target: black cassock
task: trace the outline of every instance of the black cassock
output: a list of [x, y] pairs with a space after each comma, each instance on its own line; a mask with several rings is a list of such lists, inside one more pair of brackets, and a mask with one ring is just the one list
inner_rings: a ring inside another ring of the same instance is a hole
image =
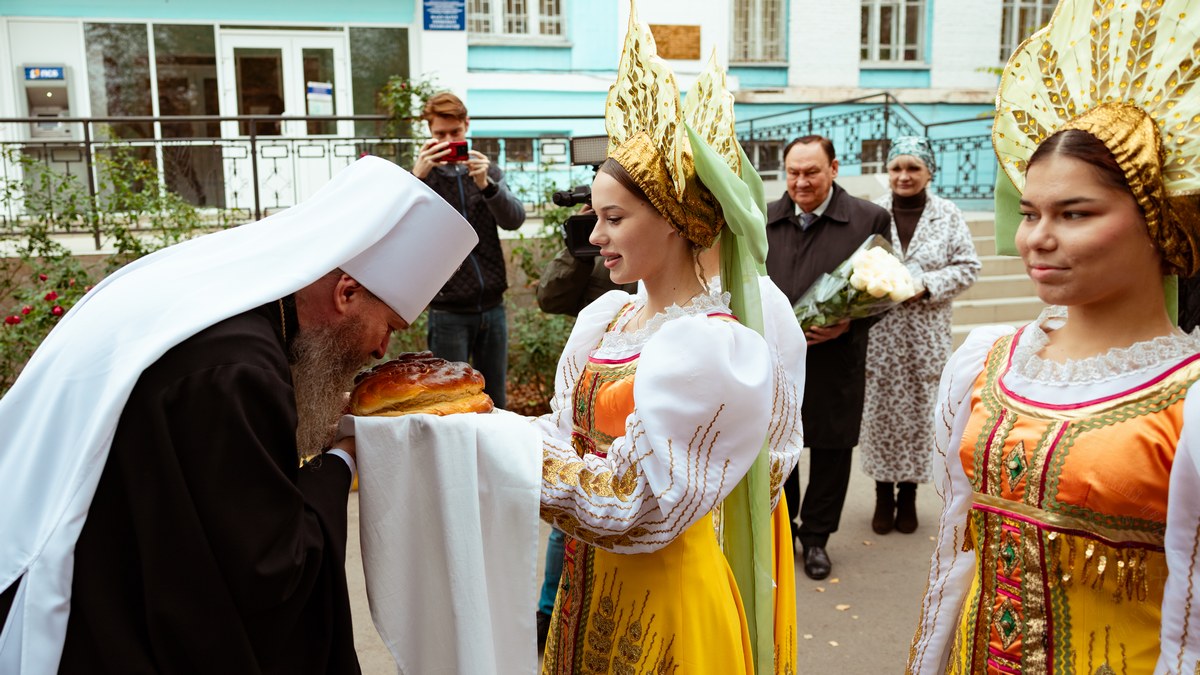
[[[294, 437], [297, 418], [279, 303], [271, 303], [216, 324], [173, 348], [141, 375], [120, 418], [113, 444], [76, 549], [71, 608], [61, 673], [357, 673], [345, 574], [346, 508], [352, 474], [341, 458], [323, 457], [299, 469]], [[298, 325], [289, 305], [286, 333], [290, 339]]]

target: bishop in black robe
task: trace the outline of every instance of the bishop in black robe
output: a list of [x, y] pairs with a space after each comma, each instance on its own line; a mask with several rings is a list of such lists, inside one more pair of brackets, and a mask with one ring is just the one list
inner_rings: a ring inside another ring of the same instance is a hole
[[297, 414], [288, 359], [288, 342], [298, 329], [293, 307], [282, 317], [283, 302], [274, 302], [219, 322], [174, 347], [143, 372], [121, 414], [110, 452], [77, 545], [69, 620], [60, 673], [357, 673], [345, 572], [346, 510], [352, 475], [345, 461], [326, 455], [299, 467], [296, 443]]

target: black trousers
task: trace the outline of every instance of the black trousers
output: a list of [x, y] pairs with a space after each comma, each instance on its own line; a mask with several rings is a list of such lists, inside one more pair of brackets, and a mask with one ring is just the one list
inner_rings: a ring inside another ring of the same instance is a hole
[[[852, 448], [810, 448], [810, 475], [802, 502], [800, 496], [798, 467], [785, 479], [784, 488], [794, 535], [798, 537], [804, 547], [826, 545], [830, 534], [837, 531], [848, 487], [852, 464]], [[800, 517], [800, 526], [796, 525], [797, 512]]]

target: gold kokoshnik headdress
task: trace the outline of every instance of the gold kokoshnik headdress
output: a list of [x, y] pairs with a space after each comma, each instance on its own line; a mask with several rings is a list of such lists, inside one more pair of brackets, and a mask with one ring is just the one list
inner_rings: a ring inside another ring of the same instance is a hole
[[690, 241], [706, 248], [711, 246], [725, 222], [720, 202], [697, 178], [694, 157], [685, 124], [727, 163], [734, 174], [741, 174], [741, 162], [735, 135], [732, 94], [727, 90], [725, 72], [717, 65], [715, 51], [682, 104], [674, 75], [665, 61], [658, 57], [654, 39], [648, 26], [637, 20], [636, 9], [631, 1], [630, 20], [615, 82], [610, 88], [606, 103], [605, 124], [609, 139], [608, 154], [628, 172], [657, 210]]
[[[729, 296], [729, 307], [740, 323], [762, 334], [765, 330], [758, 278], [765, 275], [766, 239], [766, 204], [762, 181], [737, 142], [734, 132], [733, 99], [714, 54], [681, 105], [674, 75], [658, 54], [649, 27], [637, 21], [636, 8], [631, 0], [629, 25], [615, 81], [606, 103], [606, 128], [610, 139], [609, 156], [626, 170], [658, 211], [690, 242], [708, 248], [720, 234], [721, 287]], [[768, 429], [763, 429], [763, 444], [754, 463], [721, 504], [719, 533], [722, 549], [732, 571], [745, 613], [756, 673], [771, 672], [774, 656], [773, 620], [774, 602], [770, 473]]]
[[1077, 129], [1093, 135], [1109, 149], [1124, 172], [1128, 185], [1145, 216], [1150, 236], [1163, 255], [1169, 273], [1190, 276], [1200, 268], [1200, 226], [1189, 198], [1200, 193], [1200, 92], [1192, 91], [1200, 75], [1200, 8], [1190, 0], [1061, 0], [1049, 23], [1019, 46], [1005, 67], [997, 98], [992, 142], [1001, 165], [1017, 190], [1023, 191], [1028, 160], [1041, 142], [1060, 130]]

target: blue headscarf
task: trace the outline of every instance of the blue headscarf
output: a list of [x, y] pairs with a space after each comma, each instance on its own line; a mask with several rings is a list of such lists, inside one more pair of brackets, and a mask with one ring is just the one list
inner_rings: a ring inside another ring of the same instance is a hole
[[934, 156], [929, 140], [922, 136], [903, 136], [892, 140], [890, 146], [886, 163], [890, 164], [892, 160], [899, 156], [906, 155], [914, 156], [923, 162], [931, 174], [935, 173], [936, 167]]

